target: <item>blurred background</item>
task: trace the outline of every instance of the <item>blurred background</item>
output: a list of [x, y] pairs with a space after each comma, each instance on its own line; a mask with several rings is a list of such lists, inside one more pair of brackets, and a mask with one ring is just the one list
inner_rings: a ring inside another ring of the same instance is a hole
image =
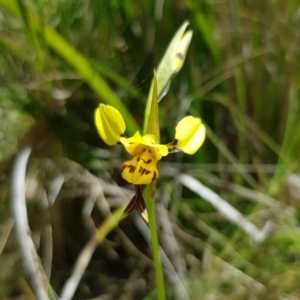
[[[0, 299], [34, 299], [15, 234], [9, 194], [13, 162], [24, 145], [34, 145], [27, 165], [26, 186], [26, 201], [32, 237], [45, 272], [55, 293], [60, 294], [81, 251], [110, 211], [125, 203], [132, 197], [133, 188], [120, 177], [120, 168], [127, 155], [121, 146], [108, 147], [97, 134], [93, 120], [94, 110], [100, 102], [108, 103], [112, 90], [139, 125], [143, 124], [144, 109], [153, 73], [175, 32], [186, 19], [194, 35], [183, 68], [173, 80], [169, 92], [159, 105], [162, 143], [173, 141], [175, 124], [186, 114], [200, 116], [207, 126], [207, 138], [202, 148], [194, 156], [172, 154], [160, 162], [160, 176], [157, 183], [157, 219], [161, 245], [166, 255], [163, 261], [165, 265], [171, 262], [174, 276], [165, 274], [168, 299], [179, 299], [174, 278], [179, 278], [191, 299], [300, 299], [300, 176], [299, 172], [300, 128], [300, 10], [299, 1], [197, 0], [178, 1], [164, 0], [147, 1], [121, 0], [84, 1], [76, 0], [0, 0], [0, 283]], [[113, 230], [95, 250], [72, 299], [155, 299], [155, 281], [150, 251], [143, 226], [139, 225], [138, 216], [132, 214]], [[201, 186], [195, 189], [178, 178], [178, 174], [185, 174], [215, 193], [230, 205], [229, 211], [220, 213], [220, 202], [214, 205], [203, 196]], [[230, 209], [237, 210], [243, 217], [239, 223], [229, 219]], [[246, 224], [253, 226], [260, 238], [245, 229]]]

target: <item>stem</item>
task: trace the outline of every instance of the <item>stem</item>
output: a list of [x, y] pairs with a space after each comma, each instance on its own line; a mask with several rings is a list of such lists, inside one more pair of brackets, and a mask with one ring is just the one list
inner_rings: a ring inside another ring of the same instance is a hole
[[156, 227], [155, 212], [155, 203], [153, 198], [151, 194], [151, 187], [152, 186], [148, 185], [145, 190], [144, 194], [146, 203], [147, 210], [149, 221], [149, 226], [151, 238], [152, 254], [154, 262], [155, 273], [157, 288], [157, 299], [161, 300], [165, 300], [165, 294], [164, 277], [163, 272], [160, 255], [159, 249], [159, 245]]

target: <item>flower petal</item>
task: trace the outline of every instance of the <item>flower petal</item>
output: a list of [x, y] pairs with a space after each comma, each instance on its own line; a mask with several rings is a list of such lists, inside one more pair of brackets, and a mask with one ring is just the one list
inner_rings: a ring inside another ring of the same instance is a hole
[[142, 137], [145, 142], [144, 144], [156, 149], [158, 151], [155, 151], [156, 155], [156, 159], [159, 160], [160, 160], [162, 156], [164, 156], [168, 155], [169, 151], [168, 152], [168, 148], [166, 145], [158, 144], [157, 145], [157, 141], [154, 135], [150, 134], [147, 134]]
[[156, 149], [156, 159], [159, 160], [163, 157], [161, 156], [167, 156], [169, 153], [168, 147], [166, 145], [156, 144], [151, 146]]
[[121, 173], [123, 178], [130, 183], [137, 185], [149, 184], [157, 178], [159, 173], [156, 167], [157, 160], [156, 159], [152, 149], [145, 147], [140, 155], [136, 155], [131, 160], [126, 162], [123, 164]]
[[196, 118], [192, 116], [188, 116], [184, 118], [177, 124], [176, 129], [175, 140], [177, 143], [175, 148], [179, 149], [188, 154], [194, 154], [200, 147], [203, 143], [205, 138], [206, 129], [200, 118]]
[[145, 143], [139, 132], [139, 131], [135, 133], [133, 137], [129, 138], [123, 137], [120, 138], [120, 141], [124, 146], [127, 152], [132, 155], [138, 155], [143, 149], [140, 148], [140, 145], [144, 143]]
[[162, 156], [165, 156], [169, 154], [168, 147], [165, 145], [157, 144], [157, 141], [154, 135], [150, 134], [147, 134], [142, 137], [139, 132], [136, 132], [134, 136], [130, 138], [120, 137], [120, 141], [124, 146], [129, 154], [134, 155], [138, 155], [145, 147], [142, 146], [147, 146], [151, 148], [155, 148], [156, 149], [155, 154], [156, 160], [160, 160]]
[[124, 120], [122, 116], [118, 110], [113, 107], [108, 105], [100, 104], [98, 108], [95, 110], [95, 114], [94, 116], [96, 127], [101, 138], [109, 145], [114, 145], [120, 141], [120, 137], [124, 134], [126, 127]]

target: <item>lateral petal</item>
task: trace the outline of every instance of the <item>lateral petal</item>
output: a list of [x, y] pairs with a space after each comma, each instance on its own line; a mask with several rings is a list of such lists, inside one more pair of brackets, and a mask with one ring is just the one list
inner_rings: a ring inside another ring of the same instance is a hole
[[100, 136], [103, 140], [103, 141], [109, 145], [114, 145], [120, 141], [120, 137], [124, 134], [126, 127], [124, 120], [122, 116], [118, 110], [113, 107], [108, 105], [100, 104], [98, 108], [95, 111], [94, 117], [95, 121], [96, 127]]
[[179, 149], [188, 154], [193, 154], [200, 148], [204, 141], [206, 135], [206, 131], [205, 127], [200, 118], [196, 118], [192, 116], [187, 116], [177, 123], [175, 136], [176, 148]]

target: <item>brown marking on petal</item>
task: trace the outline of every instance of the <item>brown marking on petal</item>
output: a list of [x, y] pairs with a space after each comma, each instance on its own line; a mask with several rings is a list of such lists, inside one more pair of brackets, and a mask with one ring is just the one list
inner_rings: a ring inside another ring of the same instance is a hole
[[130, 168], [129, 173], [133, 173], [135, 171], [136, 167], [132, 165], [130, 165], [129, 168]]
[[152, 181], [154, 181], [157, 177], [157, 172], [155, 170], [153, 173]]
[[175, 149], [176, 151], [176, 147], [178, 143], [178, 141], [176, 138], [175, 140], [168, 144], [167, 145], [169, 153], [172, 153]]
[[133, 173], [135, 171], [136, 167], [132, 165], [125, 165], [127, 164], [123, 165], [122, 170], [121, 168], [121, 172], [123, 172], [125, 168], [129, 168], [129, 173]]
[[152, 153], [150, 149], [149, 148], [148, 151], [151, 155]]
[[178, 144], [178, 140], [176, 139], [169, 144], [170, 145], [174, 146], [172, 145], [176, 146]]
[[[145, 164], [150, 164], [151, 163], [152, 159], [150, 159], [146, 161], [143, 159], [141, 160], [143, 160]], [[138, 161], [139, 161], [139, 160], [138, 159]]]
[[140, 156], [138, 156], [137, 161], [138, 163], [140, 160]]
[[142, 167], [141, 165], [140, 168], [138, 172], [142, 175], [148, 175], [148, 174], [152, 172], [148, 170], [147, 169]]
[[183, 54], [179, 52], [176, 54], [176, 57], [181, 60], [185, 59], [184, 58]]
[[120, 137], [126, 137], [125, 134], [121, 134]]

